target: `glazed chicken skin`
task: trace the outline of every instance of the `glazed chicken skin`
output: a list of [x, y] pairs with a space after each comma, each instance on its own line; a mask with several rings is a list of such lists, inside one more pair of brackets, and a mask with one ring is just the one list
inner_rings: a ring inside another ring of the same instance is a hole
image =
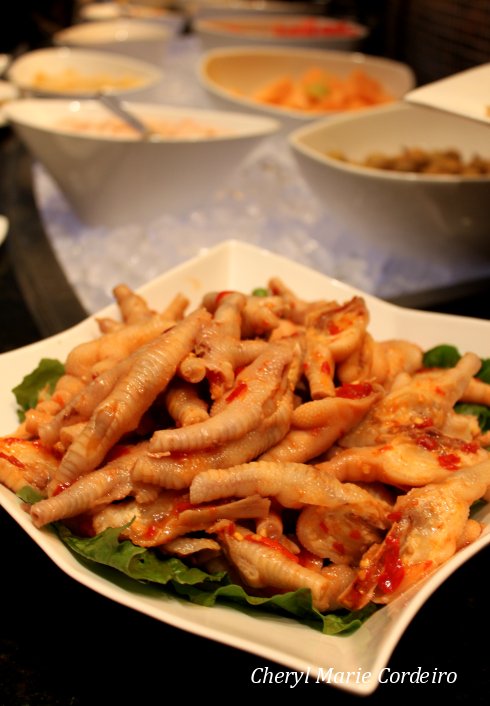
[[369, 330], [370, 314], [365, 300], [357, 295], [346, 301], [301, 298], [276, 276], [261, 295], [235, 291], [208, 291], [192, 310], [187, 296], [179, 293], [159, 311], [124, 283], [113, 290], [121, 317], [98, 319], [99, 338], [77, 345], [66, 358], [64, 372], [49, 395], [45, 390], [16, 432], [0, 440], [0, 482], [16, 493], [28, 485], [43, 497], [24, 507], [39, 530], [51, 523], [64, 523], [80, 536], [93, 537], [113, 527], [121, 540], [156, 553], [159, 558], [174, 557], [209, 572], [225, 571], [252, 596], [268, 596], [308, 588], [313, 608], [322, 612], [363, 609], [368, 604], [385, 605], [413, 586], [479, 536], [482, 525], [469, 515], [473, 501], [489, 496], [490, 461], [486, 437], [473, 414], [458, 414], [457, 402], [490, 405], [490, 386], [477, 377], [482, 361], [475, 352], [465, 352], [451, 368], [426, 368], [421, 345], [404, 339], [376, 340]]

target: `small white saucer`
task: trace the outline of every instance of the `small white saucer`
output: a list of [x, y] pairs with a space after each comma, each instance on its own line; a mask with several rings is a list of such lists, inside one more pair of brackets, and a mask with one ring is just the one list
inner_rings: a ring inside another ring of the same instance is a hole
[[412, 90], [405, 95], [404, 100], [421, 105], [434, 108], [490, 124], [490, 94], [487, 89], [490, 84], [490, 63], [486, 63]]

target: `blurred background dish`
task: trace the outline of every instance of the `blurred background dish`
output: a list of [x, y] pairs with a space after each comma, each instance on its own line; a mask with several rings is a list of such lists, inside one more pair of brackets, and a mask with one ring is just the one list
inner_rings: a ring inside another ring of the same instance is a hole
[[10, 82], [0, 79], [0, 127], [4, 126], [6, 122], [5, 116], [3, 112], [3, 107], [8, 102], [17, 98], [19, 94], [18, 88]]
[[420, 86], [407, 94], [405, 99], [409, 102], [449, 112], [490, 124], [490, 91], [482, 87], [490, 87], [490, 63], [485, 63], [431, 83]]
[[85, 21], [97, 21], [112, 20], [122, 18], [141, 20], [167, 25], [176, 33], [180, 32], [184, 27], [185, 23], [185, 17], [183, 13], [163, 6], [149, 5], [132, 2], [91, 2], [82, 6], [79, 10], [78, 15], [80, 20]]
[[195, 208], [220, 186], [261, 140], [278, 129], [277, 121], [261, 117], [189, 108], [167, 107], [159, 104], [127, 102], [125, 107], [146, 123], [156, 135], [152, 140], [144, 140], [97, 101], [73, 101], [58, 99], [31, 98], [11, 102], [5, 108], [7, 117], [19, 137], [32, 154], [51, 174], [80, 220], [88, 224], [115, 226], [148, 223], [166, 212], [175, 212], [187, 208]]
[[37, 95], [89, 97], [101, 92], [126, 96], [151, 87], [159, 83], [163, 75], [156, 66], [125, 55], [92, 50], [63, 47], [47, 47], [28, 52], [18, 57], [11, 65], [8, 72], [9, 79], [21, 91]]
[[9, 222], [6, 216], [0, 214], [0, 245], [3, 243], [7, 235], [8, 230], [9, 226]]
[[10, 60], [10, 55], [6, 53], [0, 53], [0, 76], [4, 73], [9, 64]]
[[[321, 121], [299, 129], [289, 136], [289, 142], [303, 176], [310, 188], [334, 220], [357, 236], [360, 242], [384, 249], [403, 257], [430, 258], [432, 263], [457, 262], [458, 256], [476, 253], [490, 255], [488, 225], [490, 218], [490, 173], [478, 174], [477, 162], [490, 164], [490, 144], [487, 126], [461, 117], [403, 103]], [[429, 173], [416, 172], [413, 164], [435, 153], [447, 153], [437, 155], [438, 163], [428, 167]], [[384, 168], [361, 165], [367, 158], [372, 165], [381, 165], [391, 156], [397, 157], [398, 167]], [[470, 163], [476, 156], [476, 166], [464, 169], [463, 165]]]
[[193, 25], [195, 33], [199, 37], [204, 50], [228, 46], [269, 45], [314, 48], [326, 48], [340, 50], [357, 50], [368, 33], [367, 27], [345, 20], [313, 15], [293, 15], [279, 16], [269, 15], [259, 16], [222, 14], [211, 17], [204, 17], [196, 19]]
[[228, 14], [246, 14], [256, 16], [266, 14], [282, 15], [295, 14], [324, 14], [329, 4], [329, 0], [311, 0], [304, 2], [273, 0], [177, 0], [178, 6], [192, 19], [200, 17], [209, 17], [226, 12]]
[[161, 24], [153, 23], [132, 19], [118, 18], [120, 19], [92, 22], [85, 22], [73, 25], [57, 32], [53, 36], [53, 41], [55, 45], [108, 51], [123, 54], [161, 66], [165, 55], [168, 43], [175, 33], [175, 29]]
[[[298, 127], [302, 122], [315, 120], [327, 114], [334, 115], [349, 109], [369, 105], [377, 106], [381, 102], [398, 100], [415, 85], [413, 73], [407, 65], [387, 59], [354, 52], [267, 47], [233, 47], [209, 50], [203, 54], [198, 67], [198, 73], [201, 84], [221, 108], [245, 109], [275, 116], [282, 121], [286, 129]], [[331, 88], [331, 76], [338, 86]]]

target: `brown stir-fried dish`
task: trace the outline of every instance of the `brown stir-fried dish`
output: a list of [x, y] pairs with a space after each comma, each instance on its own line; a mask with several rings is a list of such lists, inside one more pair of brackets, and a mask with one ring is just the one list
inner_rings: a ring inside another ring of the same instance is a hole
[[28, 484], [44, 496], [25, 508], [37, 528], [60, 520], [80, 535], [93, 536], [110, 527], [120, 528], [120, 538], [213, 571], [224, 569], [249, 591], [260, 596], [310, 588], [314, 607], [321, 611], [388, 603], [479, 536], [482, 526], [468, 515], [473, 502], [485, 497], [490, 481], [488, 443], [474, 416], [454, 412], [456, 402], [490, 403], [490, 386], [476, 377], [482, 360], [468, 351], [451, 367], [425, 369], [421, 347], [407, 340], [375, 340], [369, 331], [369, 314], [362, 296], [346, 301], [303, 301], [278, 278], [272, 278], [266, 291], [250, 295], [235, 291], [209, 292], [191, 312], [186, 298], [179, 294], [162, 311], [154, 311], [143, 298], [123, 284], [114, 289], [121, 317], [99, 319], [100, 337], [72, 349], [53, 393], [42, 396], [15, 433], [0, 440], [0, 480], [15, 493]]
[[441, 150], [428, 150], [417, 147], [405, 147], [399, 153], [390, 155], [379, 152], [373, 152], [363, 159], [358, 161], [348, 158], [342, 151], [331, 151], [327, 153], [331, 157], [356, 165], [397, 172], [409, 172], [432, 175], [457, 175], [473, 177], [490, 175], [490, 159], [482, 157], [476, 154], [466, 160], [457, 149], [452, 148]]

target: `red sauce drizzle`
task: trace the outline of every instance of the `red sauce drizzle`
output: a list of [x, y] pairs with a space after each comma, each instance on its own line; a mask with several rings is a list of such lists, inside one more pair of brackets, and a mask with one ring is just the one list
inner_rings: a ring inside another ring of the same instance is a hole
[[329, 321], [327, 325], [327, 330], [330, 335], [335, 335], [341, 332], [342, 330], [335, 322], [331, 321]]
[[236, 526], [235, 523], [230, 521], [229, 523], [224, 530], [223, 530], [225, 534], [232, 535], [234, 534], [236, 530]]
[[55, 488], [52, 494], [52, 496], [56, 496], [58, 495], [69, 487], [70, 487], [71, 483], [69, 482], [65, 482], [63, 483], [59, 483]]
[[396, 511], [392, 512], [387, 515], [387, 519], [393, 522], [398, 522], [400, 521], [402, 517], [402, 513], [399, 511]]
[[320, 369], [322, 373], [329, 375], [331, 375], [332, 371], [330, 363], [328, 361], [324, 361], [321, 365], [321, 367]]
[[16, 467], [23, 469], [26, 466], [21, 461], [14, 456], [0, 452], [0, 457]]
[[176, 515], [177, 515], [187, 510], [194, 509], [196, 509], [198, 506], [190, 502], [182, 501], [177, 503], [172, 507], [172, 509], [171, 514]]
[[460, 466], [461, 461], [459, 455], [452, 453], [448, 453], [444, 454], [440, 454], [438, 457], [438, 462], [440, 466], [448, 470], [457, 470]]
[[417, 445], [431, 452], [438, 452], [438, 463], [448, 470], [455, 470], [460, 467], [461, 463], [460, 456], [454, 452], [469, 453], [477, 453], [479, 449], [479, 445], [475, 442], [463, 442], [457, 439], [449, 439], [442, 436], [434, 430], [429, 431], [416, 436], [415, 441]]
[[243, 538], [249, 541], [264, 545], [281, 553], [284, 557], [297, 563], [299, 563], [299, 558], [291, 552], [284, 547], [279, 541], [272, 539], [268, 537], [263, 537], [259, 535], [249, 534]]
[[460, 447], [462, 452], [469, 453], [477, 453], [480, 448], [481, 448], [479, 444], [476, 442], [463, 442]]
[[341, 542], [335, 541], [337, 542], [333, 542], [332, 546], [335, 551], [342, 555], [345, 555], [346, 551], [345, 547], [344, 546]]
[[401, 561], [399, 553], [400, 545], [399, 539], [388, 534], [385, 540], [385, 548], [382, 559], [383, 561], [383, 569], [378, 579], [377, 584], [380, 590], [385, 594], [392, 593], [399, 587], [405, 575], [405, 571]]
[[352, 529], [349, 533], [349, 537], [352, 539], [356, 540], [360, 540], [362, 537], [361, 532], [357, 529]]
[[145, 530], [143, 534], [143, 538], [148, 541], [150, 541], [156, 537], [158, 533], [159, 529], [158, 525], [155, 523], [151, 523]]
[[217, 294], [215, 301], [215, 304], [218, 305], [220, 304], [222, 300], [226, 295], [234, 293], [233, 292], [233, 290], [224, 290]]
[[246, 393], [248, 386], [246, 382], [240, 381], [236, 386], [229, 394], [225, 399], [226, 402], [229, 403], [236, 399], [240, 396]]
[[292, 555], [298, 559], [298, 563], [302, 566], [307, 568], [311, 568], [316, 565], [318, 565], [319, 557], [303, 547], [298, 555]]
[[439, 440], [435, 437], [428, 434], [424, 434], [417, 438], [416, 441], [417, 445], [429, 451], [433, 451], [440, 448]]
[[372, 394], [373, 388], [371, 384], [367, 382], [352, 384], [348, 383], [344, 384], [336, 389], [335, 393], [337, 397], [349, 399], [361, 399], [367, 397]]

